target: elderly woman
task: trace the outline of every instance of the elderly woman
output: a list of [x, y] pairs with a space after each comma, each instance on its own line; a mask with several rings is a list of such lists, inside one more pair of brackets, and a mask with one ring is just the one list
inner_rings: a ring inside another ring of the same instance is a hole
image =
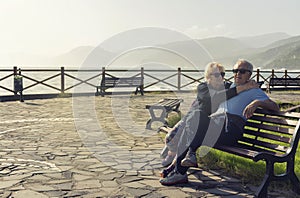
[[[239, 93], [245, 90], [258, 87], [257, 83], [250, 81], [243, 85], [234, 87], [229, 89], [230, 83], [224, 81], [225, 72], [225, 68], [221, 64], [214, 62], [207, 64], [205, 71], [205, 77], [206, 81], [198, 85], [197, 92], [197, 97], [191, 106], [190, 110], [184, 118], [175, 125], [172, 129], [164, 127], [160, 129], [169, 133], [166, 136], [165, 141], [166, 145], [161, 154], [164, 158], [161, 165], [165, 166], [171, 165], [168, 168], [162, 171], [161, 176], [164, 177], [174, 168], [174, 162], [172, 162], [176, 155], [177, 150], [178, 142], [181, 137], [181, 134], [186, 124], [190, 124], [192, 119], [197, 119], [195, 115], [195, 110], [201, 110], [207, 114], [207, 116], [216, 111], [220, 103], [226, 100], [235, 96]], [[187, 142], [191, 142], [194, 137], [184, 137]], [[197, 166], [197, 164], [189, 164], [189, 166]], [[163, 153], [167, 153], [166, 157]]]

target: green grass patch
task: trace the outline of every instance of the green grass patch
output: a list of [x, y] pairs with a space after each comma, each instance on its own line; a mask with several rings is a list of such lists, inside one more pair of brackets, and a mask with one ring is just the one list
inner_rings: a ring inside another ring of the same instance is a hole
[[[202, 158], [198, 158], [199, 160], [200, 167], [206, 169], [221, 169], [226, 175], [231, 176], [237, 177], [243, 181], [247, 183], [251, 183], [257, 185], [259, 185], [263, 179], [266, 167], [264, 161], [254, 162], [253, 160], [241, 157], [221, 151], [215, 149], [211, 149], [209, 153]], [[299, 179], [300, 177], [300, 146], [298, 146], [298, 150], [296, 154], [295, 163], [295, 172]], [[285, 173], [286, 167], [286, 163], [275, 163], [275, 173], [280, 174]], [[199, 148], [198, 151], [199, 153]]]
[[167, 118], [167, 122], [169, 127], [173, 127], [179, 120], [180, 122], [180, 118], [181, 119], [183, 115], [181, 113], [178, 115], [177, 113], [173, 115], [171, 115]]

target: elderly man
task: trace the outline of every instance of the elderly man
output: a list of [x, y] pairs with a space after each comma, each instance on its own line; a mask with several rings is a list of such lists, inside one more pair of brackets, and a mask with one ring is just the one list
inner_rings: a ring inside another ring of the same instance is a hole
[[[192, 130], [188, 127], [185, 127], [178, 144], [178, 148], [175, 169], [169, 173], [166, 177], [159, 180], [162, 185], [173, 185], [188, 182], [187, 171], [190, 166], [197, 166], [195, 153], [196, 149], [202, 145], [207, 134], [210, 138], [214, 138], [216, 139], [214, 143], [221, 144], [233, 144], [243, 135], [243, 127], [247, 119], [252, 116], [257, 107], [273, 110], [279, 110], [278, 105], [273, 101], [259, 88], [254, 88], [242, 92], [230, 99], [220, 105], [217, 112], [208, 117], [200, 113], [199, 114], [200, 123], [190, 123], [190, 125], [198, 126], [192, 142], [186, 141]], [[252, 64], [245, 60], [238, 60], [233, 69], [234, 77], [234, 82], [231, 86], [238, 86], [247, 83], [250, 79], [253, 69]], [[209, 133], [215, 133], [212, 135]]]

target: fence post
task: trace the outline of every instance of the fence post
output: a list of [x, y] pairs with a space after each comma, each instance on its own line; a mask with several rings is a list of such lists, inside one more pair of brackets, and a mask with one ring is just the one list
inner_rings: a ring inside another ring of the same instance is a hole
[[106, 78], [105, 77], [105, 67], [102, 67], [102, 79]]
[[141, 89], [143, 93], [144, 90], [144, 67], [141, 67], [141, 80], [142, 86]]
[[287, 70], [286, 68], [285, 70], [285, 78], [287, 78], [288, 77]]
[[13, 72], [14, 76], [18, 74], [17, 71], [17, 66], [14, 66], [13, 68]]
[[181, 88], [181, 69], [182, 68], [178, 67], [178, 81], [177, 88], [179, 92]]
[[[15, 79], [15, 75], [16, 77], [18, 75], [18, 71], [17, 66], [14, 66], [13, 69], [13, 74]], [[16, 96], [17, 94], [18, 93], [14, 91], [14, 95]], [[15, 86], [14, 84], [13, 86]]]
[[259, 82], [260, 75], [260, 71], [261, 70], [257, 69], [257, 78], [256, 82]]
[[271, 78], [274, 78], [275, 76], [274, 68], [273, 70], [272, 68]]
[[64, 67], [61, 67], [61, 93], [64, 93], [65, 87], [65, 80], [64, 75], [65, 77], [64, 73], [65, 73]]
[[14, 79], [13, 77], [14, 81], [14, 95], [16, 96], [19, 91], [20, 97], [20, 101], [23, 102], [24, 102], [23, 95], [23, 78], [21, 72], [21, 68], [17, 69], [16, 65], [14, 68]]

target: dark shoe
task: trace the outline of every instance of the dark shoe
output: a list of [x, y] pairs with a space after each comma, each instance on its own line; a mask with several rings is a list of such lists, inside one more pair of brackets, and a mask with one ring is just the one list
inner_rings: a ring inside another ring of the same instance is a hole
[[185, 167], [198, 167], [197, 161], [196, 154], [195, 152], [188, 152], [185, 158], [181, 161], [181, 165]]
[[175, 165], [170, 165], [170, 166], [165, 169], [164, 169], [160, 172], [160, 176], [163, 178], [167, 177], [171, 171], [172, 172], [175, 168]]
[[166, 167], [170, 165], [173, 161], [175, 157], [176, 156], [167, 155], [165, 159], [163, 159], [162, 164], [162, 166]]
[[186, 173], [183, 175], [178, 172], [174, 171], [172, 172], [165, 178], [161, 178], [159, 181], [162, 185], [166, 185], [167, 186], [186, 183], [188, 182], [188, 177]]

